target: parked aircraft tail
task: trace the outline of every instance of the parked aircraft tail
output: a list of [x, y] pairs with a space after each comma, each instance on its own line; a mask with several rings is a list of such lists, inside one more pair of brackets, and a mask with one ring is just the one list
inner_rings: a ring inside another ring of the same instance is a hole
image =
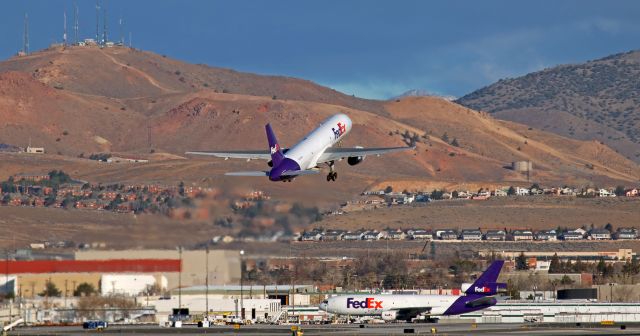
[[496, 282], [503, 266], [504, 262], [503, 260], [496, 260], [490, 264], [490, 265], [478, 278], [465, 292], [467, 294], [476, 294], [485, 295], [489, 296], [497, 294], [499, 290], [506, 288], [506, 284]]

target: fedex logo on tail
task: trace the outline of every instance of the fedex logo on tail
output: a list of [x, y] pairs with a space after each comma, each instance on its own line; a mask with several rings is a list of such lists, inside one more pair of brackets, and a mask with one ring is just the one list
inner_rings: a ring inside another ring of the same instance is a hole
[[337, 130], [336, 128], [332, 128], [333, 134], [334, 132], [335, 139], [337, 139], [346, 132], [346, 125], [341, 122], [338, 122], [337, 125]]
[[277, 143], [272, 147], [271, 146], [270, 151], [272, 155], [279, 151], [280, 149], [279, 145]]
[[361, 301], [355, 300], [353, 299], [355, 298], [347, 298], [347, 308], [355, 308], [376, 309], [380, 309], [384, 308], [382, 306], [383, 302], [382, 300], [378, 301], [377, 301], [373, 298], [365, 298], [367, 299]]
[[486, 286], [478, 287], [479, 286], [474, 286], [474, 292], [479, 293], [489, 293], [491, 292], [491, 288]]

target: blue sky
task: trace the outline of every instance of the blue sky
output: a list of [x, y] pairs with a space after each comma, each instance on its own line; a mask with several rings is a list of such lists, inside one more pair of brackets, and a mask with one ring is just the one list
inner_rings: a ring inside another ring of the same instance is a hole
[[[273, 74], [305, 78], [355, 96], [370, 98], [388, 98], [414, 88], [446, 95], [461, 96], [502, 78], [518, 76], [558, 64], [581, 62], [640, 47], [640, 1], [403, 1], [293, 0], [289, 1], [137, 0], [106, 0], [111, 37], [119, 40], [118, 18], [123, 15], [126, 40], [131, 31], [134, 46], [185, 61], [264, 74]], [[0, 3], [0, 58], [5, 60], [21, 48], [23, 14], [27, 12], [30, 19], [31, 50], [41, 49], [62, 38], [63, 11], [67, 8], [70, 28], [73, 21], [73, 0], [21, 0]], [[80, 36], [95, 37], [95, 0], [77, 0], [80, 12]]]

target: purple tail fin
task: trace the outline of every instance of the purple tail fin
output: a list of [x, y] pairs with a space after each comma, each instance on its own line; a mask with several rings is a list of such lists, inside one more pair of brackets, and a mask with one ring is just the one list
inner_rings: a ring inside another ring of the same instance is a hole
[[496, 260], [490, 264], [490, 265], [480, 276], [465, 292], [467, 294], [495, 295], [499, 289], [506, 288], [506, 284], [498, 283], [496, 282], [503, 266], [504, 262], [503, 260]]
[[273, 167], [277, 166], [281, 163], [284, 158], [282, 151], [275, 135], [269, 123], [265, 127], [272, 161]]

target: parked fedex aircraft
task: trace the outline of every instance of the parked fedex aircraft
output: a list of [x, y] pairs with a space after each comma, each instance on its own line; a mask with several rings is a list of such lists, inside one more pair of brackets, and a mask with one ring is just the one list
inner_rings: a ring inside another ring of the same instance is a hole
[[367, 155], [378, 155], [412, 149], [416, 147], [366, 148], [359, 147], [353, 148], [333, 148], [334, 145], [344, 138], [352, 128], [352, 121], [346, 114], [336, 114], [326, 120], [299, 142], [291, 148], [281, 148], [270, 125], [265, 126], [269, 146], [269, 150], [243, 151], [195, 152], [189, 152], [185, 154], [206, 155], [225, 158], [254, 159], [268, 160], [270, 170], [260, 171], [230, 172], [224, 175], [241, 176], [266, 176], [272, 181], [292, 181], [296, 176], [320, 173], [319, 166], [326, 163], [331, 170], [327, 176], [327, 181], [336, 181], [337, 175], [335, 168], [335, 162], [346, 158], [349, 165], [353, 166], [362, 162]]
[[504, 262], [500, 260], [492, 263], [485, 271], [465, 292], [464, 296], [450, 295], [402, 295], [380, 294], [354, 295], [343, 295], [332, 297], [322, 302], [319, 307], [322, 310], [339, 315], [362, 316], [380, 316], [384, 321], [401, 320], [410, 320], [419, 316], [428, 316], [457, 315], [483, 309], [495, 305], [497, 301], [495, 296], [500, 289], [506, 288], [506, 284], [496, 282]]

